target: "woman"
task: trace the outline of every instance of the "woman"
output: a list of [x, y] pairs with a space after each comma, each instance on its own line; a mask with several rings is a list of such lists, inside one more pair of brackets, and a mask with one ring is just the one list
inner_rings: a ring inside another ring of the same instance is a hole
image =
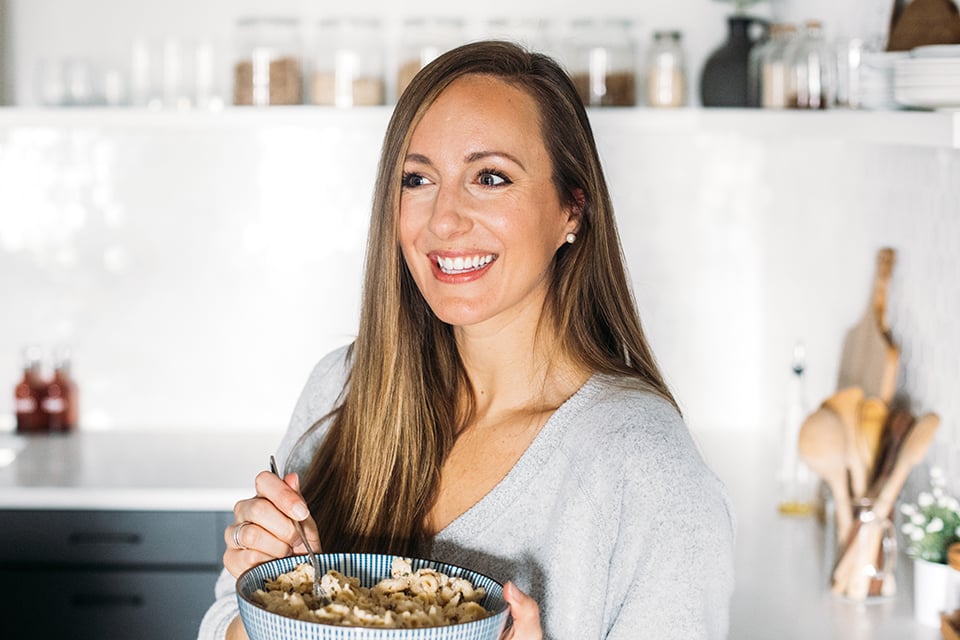
[[725, 636], [732, 583], [732, 521], [723, 488], [701, 460], [646, 343], [629, 288], [610, 201], [587, 116], [567, 75], [552, 60], [501, 41], [469, 44], [445, 54], [422, 70], [400, 99], [386, 132], [373, 204], [359, 332], [355, 343], [324, 358], [310, 376], [278, 454], [288, 473], [283, 481], [264, 471], [256, 479], [257, 496], [235, 505], [236, 522], [226, 529], [225, 572], [201, 631], [201, 637], [245, 637], [231, 590], [233, 577], [257, 562], [302, 551], [290, 518], [301, 520], [313, 541], [322, 540], [324, 551], [372, 551], [429, 557], [468, 567], [504, 581], [514, 623], [511, 638], [717, 638]]

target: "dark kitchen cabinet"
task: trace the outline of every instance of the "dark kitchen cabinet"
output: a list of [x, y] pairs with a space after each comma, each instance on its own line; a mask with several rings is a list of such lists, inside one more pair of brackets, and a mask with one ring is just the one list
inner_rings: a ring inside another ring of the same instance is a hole
[[0, 510], [0, 608], [5, 628], [16, 632], [5, 636], [44, 639], [128, 638], [139, 640], [171, 640], [195, 638], [203, 613], [213, 601], [213, 587], [222, 566], [223, 529], [232, 519], [232, 514], [216, 512], [135, 511], [76, 511]]

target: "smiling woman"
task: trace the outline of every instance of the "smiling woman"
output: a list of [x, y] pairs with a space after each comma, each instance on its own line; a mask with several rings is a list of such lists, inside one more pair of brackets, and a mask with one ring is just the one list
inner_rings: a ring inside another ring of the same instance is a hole
[[235, 522], [226, 529], [225, 571], [200, 636], [244, 637], [233, 592], [234, 577], [256, 563], [302, 550], [290, 519], [301, 520], [312, 542], [322, 538], [325, 551], [376, 552], [433, 558], [478, 571], [502, 582], [514, 623], [507, 636], [516, 640], [551, 638], [724, 638], [732, 589], [733, 525], [725, 490], [700, 457], [647, 344], [629, 288], [611, 204], [587, 115], [570, 79], [552, 59], [504, 42], [478, 42], [451, 51], [421, 70], [398, 101], [384, 141], [368, 239], [365, 284], [358, 337], [352, 346], [324, 357], [307, 382], [278, 453], [289, 473], [283, 481], [266, 472], [256, 478], [257, 495], [235, 505]]

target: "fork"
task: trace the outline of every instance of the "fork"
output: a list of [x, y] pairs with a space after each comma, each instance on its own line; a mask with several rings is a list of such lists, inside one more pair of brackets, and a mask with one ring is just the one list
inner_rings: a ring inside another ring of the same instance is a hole
[[[320, 601], [321, 606], [325, 606], [331, 603], [329, 596], [321, 584], [320, 580], [321, 574], [319, 561], [308, 541], [300, 521], [292, 519], [297, 531], [304, 546], [314, 571], [313, 595]], [[283, 476], [279, 472], [275, 458], [272, 454], [270, 457], [270, 468], [273, 473], [282, 480]], [[318, 545], [318, 552], [322, 552], [320, 543]]]

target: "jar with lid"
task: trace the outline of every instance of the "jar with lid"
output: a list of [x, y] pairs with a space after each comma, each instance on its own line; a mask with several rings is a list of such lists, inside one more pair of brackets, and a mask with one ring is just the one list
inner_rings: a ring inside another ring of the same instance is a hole
[[396, 95], [399, 97], [419, 70], [441, 54], [456, 47], [464, 42], [463, 21], [457, 18], [410, 18], [403, 23], [398, 45], [397, 56]]
[[636, 67], [634, 43], [631, 33], [631, 21], [624, 19], [608, 19], [602, 20], [584, 19], [573, 22], [570, 38], [568, 59], [571, 78], [585, 106], [632, 106], [636, 104]]
[[302, 52], [299, 21], [293, 18], [271, 17], [243, 18], [236, 23], [237, 59], [234, 68], [234, 104], [239, 105], [252, 105], [257, 106], [302, 104], [302, 87], [303, 81], [301, 69]]
[[646, 57], [645, 68], [648, 107], [680, 107], [686, 105], [686, 81], [685, 58], [682, 46], [682, 34], [678, 31], [654, 31], [652, 43]]
[[317, 26], [310, 76], [310, 100], [311, 104], [343, 107], [381, 105], [385, 103], [385, 86], [381, 26], [377, 19], [329, 18], [320, 21]]
[[786, 49], [796, 36], [796, 26], [789, 23], [774, 23], [770, 28], [770, 37], [767, 41], [751, 50], [748, 69], [748, 93], [750, 106], [766, 108], [785, 108], [788, 102], [789, 72], [785, 57]]
[[788, 101], [787, 106], [803, 109], [825, 109], [834, 105], [836, 92], [836, 72], [835, 56], [832, 46], [825, 40], [821, 22], [817, 20], [808, 20], [805, 24], [802, 32], [787, 45], [784, 55], [789, 73]]

